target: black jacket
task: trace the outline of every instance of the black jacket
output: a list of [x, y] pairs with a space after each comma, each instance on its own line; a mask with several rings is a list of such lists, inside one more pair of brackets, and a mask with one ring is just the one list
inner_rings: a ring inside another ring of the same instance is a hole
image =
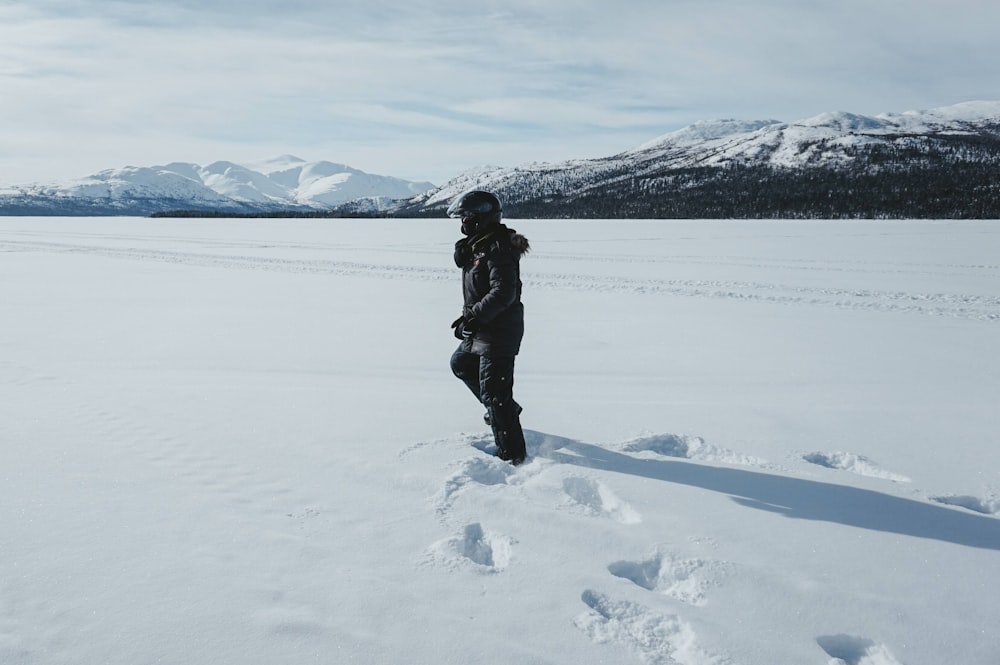
[[479, 355], [512, 357], [518, 354], [524, 330], [524, 310], [521, 301], [522, 284], [520, 280], [519, 263], [521, 256], [528, 251], [528, 240], [501, 223], [478, 234], [459, 240], [455, 246], [455, 264], [462, 269], [464, 303], [463, 316], [475, 318], [475, 333], [463, 341], [463, 350]]

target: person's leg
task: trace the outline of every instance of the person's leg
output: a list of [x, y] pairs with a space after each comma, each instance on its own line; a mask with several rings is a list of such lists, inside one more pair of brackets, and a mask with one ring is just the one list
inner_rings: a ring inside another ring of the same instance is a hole
[[482, 401], [482, 392], [480, 376], [480, 367], [481, 361], [480, 356], [464, 351], [460, 345], [453, 354], [451, 358], [451, 368], [455, 376], [464, 382], [479, 401]]
[[497, 457], [518, 464], [524, 460], [526, 453], [524, 437], [519, 418], [520, 407], [514, 402], [512, 393], [514, 364], [514, 357], [499, 357], [483, 356], [480, 361], [479, 374], [481, 385], [481, 400], [487, 410], [497, 446]]

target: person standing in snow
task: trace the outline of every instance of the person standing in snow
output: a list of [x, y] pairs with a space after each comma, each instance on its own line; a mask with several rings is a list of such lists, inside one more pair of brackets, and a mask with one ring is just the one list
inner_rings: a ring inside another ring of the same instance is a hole
[[513, 398], [514, 366], [524, 332], [524, 309], [521, 301], [520, 258], [530, 250], [527, 239], [502, 223], [502, 208], [499, 199], [491, 193], [477, 190], [466, 193], [454, 200], [448, 209], [448, 216], [461, 219], [461, 231], [464, 237], [455, 243], [454, 261], [462, 271], [464, 304], [462, 314], [451, 326], [461, 343], [451, 358], [451, 368], [456, 377], [462, 380], [486, 409], [484, 419], [492, 429], [499, 458], [515, 465], [521, 464], [526, 456], [525, 441], [519, 418], [522, 409]]

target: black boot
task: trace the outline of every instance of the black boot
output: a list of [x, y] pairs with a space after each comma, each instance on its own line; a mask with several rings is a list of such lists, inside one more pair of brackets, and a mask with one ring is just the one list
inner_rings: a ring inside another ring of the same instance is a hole
[[[492, 426], [492, 420], [488, 409], [484, 414], [483, 418], [486, 425], [488, 426]], [[523, 408], [519, 404], [512, 400], [515, 408], [515, 412], [518, 417], [523, 411]]]
[[518, 416], [522, 409], [512, 399], [504, 403], [495, 398], [488, 405], [488, 412], [497, 448], [496, 456], [516, 466], [524, 462], [526, 455], [526, 447], [523, 433]]

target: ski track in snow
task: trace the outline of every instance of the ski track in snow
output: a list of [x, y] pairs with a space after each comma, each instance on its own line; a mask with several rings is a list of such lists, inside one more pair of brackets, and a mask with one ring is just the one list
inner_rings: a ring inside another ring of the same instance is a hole
[[546, 253], [539, 252], [534, 255], [562, 260], [583, 261], [590, 263], [637, 263], [676, 265], [704, 265], [760, 268], [796, 271], [833, 272], [871, 274], [894, 274], [936, 276], [982, 276], [983, 272], [1000, 274], [1000, 264], [936, 264], [881, 262], [876, 266], [864, 261], [839, 259], [835, 262], [822, 260], [763, 258], [748, 256], [720, 256], [698, 255], [643, 256], [606, 254], [597, 255], [550, 252]]
[[534, 275], [524, 281], [533, 287], [589, 291], [725, 299], [785, 305], [815, 305], [854, 310], [862, 310], [942, 316], [988, 321], [1000, 321], [1000, 298], [965, 294], [919, 293], [862, 289], [845, 289], [769, 283], [716, 280], [680, 280], [636, 279], [565, 274], [561, 275]]
[[[932, 293], [824, 287], [749, 281], [723, 280], [661, 279], [564, 273], [547, 273], [526, 270], [521, 277], [528, 288], [737, 300], [770, 304], [815, 306], [960, 318], [1000, 323], [1000, 297], [955, 293]], [[454, 280], [454, 270], [450, 267], [428, 267], [319, 259], [311, 260], [210, 253], [31, 240], [1, 240], [0, 251], [47, 252], [64, 252], [140, 261], [152, 261], [215, 268], [416, 280], [433, 282]], [[859, 270], [884, 270], [853, 267], [833, 266], [824, 261], [750, 260], [735, 262], [723, 256], [712, 259], [681, 258], [676, 261], [723, 265], [735, 265], [829, 272]], [[622, 256], [555, 256], [553, 258], [621, 263], [675, 262], [673, 258]], [[948, 266], [944, 269], [995, 272], [998, 266]], [[301, 248], [296, 245], [248, 244], [258, 249]], [[336, 252], [337, 247], [310, 245], [309, 249]], [[930, 275], [941, 275], [937, 270], [920, 271], [916, 267], [903, 269]], [[417, 255], [418, 250], [406, 251]]]

